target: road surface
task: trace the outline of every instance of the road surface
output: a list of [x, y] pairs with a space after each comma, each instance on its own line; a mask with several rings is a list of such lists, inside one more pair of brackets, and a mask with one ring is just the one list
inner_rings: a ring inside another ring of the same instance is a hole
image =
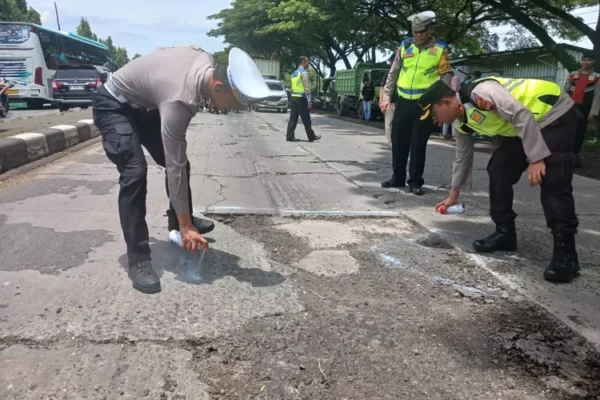
[[[420, 199], [396, 190], [383, 191], [378, 183], [389, 175], [390, 157], [381, 131], [321, 116], [314, 116], [316, 131], [324, 136], [321, 142], [286, 143], [284, 133], [287, 116], [273, 113], [199, 114], [190, 124], [188, 152], [191, 163], [195, 210], [217, 221], [204, 262], [167, 242], [163, 170], [149, 160], [148, 217], [154, 265], [162, 278], [163, 292], [149, 297], [133, 290], [126, 274], [126, 259], [117, 212], [118, 175], [98, 144], [0, 185], [0, 254], [0, 398], [5, 399], [213, 399], [572, 399], [600, 395], [598, 377], [600, 360], [594, 346], [598, 329], [597, 264], [593, 237], [598, 230], [597, 215], [586, 215], [581, 236], [584, 276], [574, 285], [558, 287], [540, 281], [541, 267], [550, 257], [541, 248], [549, 242], [539, 224], [537, 202], [516, 202], [522, 214], [522, 249], [515, 258], [483, 259], [455, 249], [489, 229], [484, 213], [485, 193], [480, 188], [468, 199], [467, 217], [436, 217], [431, 207], [443, 194], [439, 186], [448, 181], [452, 148], [431, 144], [426, 177], [430, 193]], [[579, 206], [594, 202], [582, 189], [590, 182], [577, 180]], [[484, 185], [481, 166], [486, 156], [478, 153], [476, 185]], [[296, 137], [304, 137], [301, 124]]]

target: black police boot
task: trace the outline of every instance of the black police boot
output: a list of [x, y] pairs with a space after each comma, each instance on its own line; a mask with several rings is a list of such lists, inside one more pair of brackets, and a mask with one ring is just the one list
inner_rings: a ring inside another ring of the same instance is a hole
[[[198, 230], [200, 234], [205, 234], [211, 232], [215, 226], [213, 222], [208, 220], [192, 216], [192, 223]], [[169, 209], [165, 212], [168, 218], [168, 228], [169, 232], [173, 230], [179, 230], [179, 224], [177, 219], [176, 214]]]
[[507, 223], [500, 223], [496, 224], [496, 231], [484, 239], [476, 240], [473, 242], [473, 246], [476, 252], [485, 253], [491, 253], [497, 251], [516, 251], [517, 247], [517, 239], [515, 225], [514, 221]]
[[143, 293], [150, 294], [157, 293], [161, 291], [160, 279], [154, 270], [150, 261], [143, 261], [129, 266], [128, 276], [132, 280], [133, 288]]
[[572, 281], [573, 278], [579, 275], [580, 269], [577, 252], [575, 246], [575, 239], [573, 234], [554, 234], [554, 246], [553, 257], [548, 267], [544, 273], [544, 278], [549, 281], [554, 282], [561, 282], [566, 283]]
[[384, 188], [402, 188], [406, 187], [406, 183], [405, 182], [398, 179], [394, 176], [389, 180], [381, 182], [381, 186]]
[[422, 187], [410, 186], [409, 189], [409, 193], [411, 193], [418, 196], [424, 195], [424, 191], [423, 191]]

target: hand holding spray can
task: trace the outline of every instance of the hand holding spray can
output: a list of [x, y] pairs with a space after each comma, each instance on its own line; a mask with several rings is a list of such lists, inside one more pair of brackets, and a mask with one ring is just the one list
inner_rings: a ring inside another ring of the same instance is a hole
[[460, 203], [459, 203], [446, 208], [446, 207], [442, 205], [438, 208], [438, 212], [441, 214], [446, 215], [457, 214], [461, 214], [465, 213], [466, 209], [464, 204]]
[[[172, 230], [169, 234], [169, 239], [168, 239], [170, 243], [183, 247], [182, 240], [180, 232], [176, 230]], [[206, 245], [202, 246], [203, 250], [205, 250], [209, 247], [205, 244]]]
[[[182, 240], [180, 232], [176, 230], [172, 230], [169, 234], [169, 242], [178, 246], [183, 247]], [[197, 267], [199, 271], [200, 270], [201, 270], [204, 258], [208, 248], [206, 245], [202, 247], [202, 252], [199, 259]], [[198, 274], [198, 278], [197, 280], [201, 279], [201, 278]]]

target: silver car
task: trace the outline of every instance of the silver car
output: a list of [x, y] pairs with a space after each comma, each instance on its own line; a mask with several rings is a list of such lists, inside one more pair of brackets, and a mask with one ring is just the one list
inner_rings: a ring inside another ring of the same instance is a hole
[[264, 109], [273, 110], [280, 112], [287, 113], [288, 107], [288, 97], [283, 85], [280, 81], [272, 79], [264, 79], [271, 91], [271, 96], [264, 100], [254, 105], [254, 109], [257, 111]]

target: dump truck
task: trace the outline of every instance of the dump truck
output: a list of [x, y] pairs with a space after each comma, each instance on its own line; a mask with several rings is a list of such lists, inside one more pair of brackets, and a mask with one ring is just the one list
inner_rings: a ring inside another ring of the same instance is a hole
[[336, 93], [336, 98], [333, 100], [338, 116], [345, 116], [354, 113], [358, 114], [359, 119], [364, 119], [364, 113], [362, 95], [362, 89], [365, 78], [369, 78], [375, 89], [375, 98], [372, 104], [372, 116], [376, 117], [381, 114], [378, 104], [379, 91], [382, 79], [385, 73], [389, 71], [389, 65], [382, 63], [357, 63], [354, 68], [345, 70], [338, 70], [335, 74], [335, 88], [331, 90]]

